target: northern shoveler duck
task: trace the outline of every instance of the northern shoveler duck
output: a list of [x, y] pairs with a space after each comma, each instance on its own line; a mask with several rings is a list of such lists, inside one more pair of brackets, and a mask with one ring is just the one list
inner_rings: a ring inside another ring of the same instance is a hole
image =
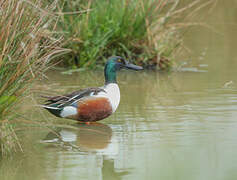
[[121, 69], [124, 68], [136, 70], [142, 70], [143, 68], [139, 66], [130, 63], [123, 58], [119, 56], [113, 56], [108, 59], [104, 69], [105, 83], [103, 87], [93, 88], [89, 88], [77, 91], [70, 94], [59, 96], [50, 97], [48, 96], [42, 96], [48, 98], [47, 103], [42, 106], [57, 117], [72, 119], [88, 123], [98, 121], [106, 118], [116, 111], [120, 101], [120, 91], [116, 79], [116, 72]]

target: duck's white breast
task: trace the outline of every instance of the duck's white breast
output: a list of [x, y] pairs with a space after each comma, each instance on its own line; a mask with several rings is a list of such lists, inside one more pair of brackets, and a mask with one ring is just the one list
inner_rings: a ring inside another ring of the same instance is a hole
[[120, 91], [118, 85], [115, 83], [110, 83], [108, 84], [103, 87], [102, 87], [106, 92], [107, 93], [103, 92], [97, 93], [99, 94], [95, 96], [104, 97], [108, 98], [111, 104], [112, 108], [112, 112], [115, 112], [119, 104], [120, 100]]

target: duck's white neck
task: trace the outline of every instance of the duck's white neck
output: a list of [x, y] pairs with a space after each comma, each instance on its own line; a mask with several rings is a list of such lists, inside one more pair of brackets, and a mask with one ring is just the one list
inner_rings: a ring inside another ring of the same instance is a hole
[[120, 91], [117, 83], [109, 83], [105, 85], [104, 84], [104, 89], [107, 93], [106, 94], [108, 95], [106, 95], [109, 99], [112, 107], [112, 111], [115, 112], [119, 104], [120, 100]]

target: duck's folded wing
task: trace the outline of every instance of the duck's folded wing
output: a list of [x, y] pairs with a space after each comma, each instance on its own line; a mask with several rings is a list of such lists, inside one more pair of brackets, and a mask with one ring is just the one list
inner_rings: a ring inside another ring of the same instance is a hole
[[57, 96], [42, 96], [40, 97], [47, 98], [47, 103], [44, 105], [52, 105], [57, 104], [57, 107], [63, 107], [72, 103], [79, 100], [80, 99], [84, 97], [88, 96], [92, 94], [95, 95], [102, 91], [105, 92], [107, 92], [104, 89], [100, 88], [86, 88], [88, 89], [84, 89], [77, 91], [73, 92], [73, 93]]

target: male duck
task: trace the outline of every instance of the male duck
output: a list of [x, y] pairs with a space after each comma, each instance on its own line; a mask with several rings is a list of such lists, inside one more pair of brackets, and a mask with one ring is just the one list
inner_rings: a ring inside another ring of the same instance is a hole
[[122, 68], [126, 68], [136, 70], [142, 70], [143, 68], [139, 66], [130, 63], [123, 58], [118, 56], [113, 56], [108, 59], [104, 69], [105, 80], [105, 84], [103, 87], [95, 88], [89, 88], [77, 91], [70, 94], [59, 96], [51, 97], [47, 97], [47, 103], [43, 107], [53, 114], [58, 117], [72, 119], [88, 123], [101, 120], [107, 117], [116, 111], [120, 101], [120, 91], [116, 79], [116, 72]]

